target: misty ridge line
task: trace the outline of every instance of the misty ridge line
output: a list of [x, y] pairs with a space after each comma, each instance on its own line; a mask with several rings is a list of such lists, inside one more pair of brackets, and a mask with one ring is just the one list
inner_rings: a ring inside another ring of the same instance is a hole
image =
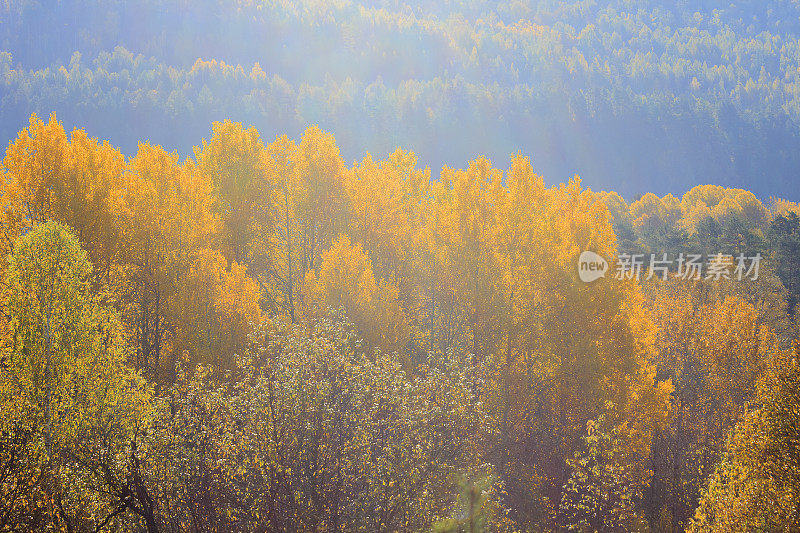
[[[751, 189], [762, 198], [794, 196], [793, 169], [798, 167], [798, 45], [795, 7], [777, 3], [757, 8], [732, 5], [720, 10], [642, 1], [630, 5], [613, 1], [604, 5], [502, 2], [453, 3], [444, 8], [413, 2], [316, 3], [312, 2], [205, 2], [191, 7], [155, 2], [138, 6], [67, 1], [50, 14], [23, 3], [7, 8], [8, 23], [0, 29], [0, 47], [13, 55], [0, 60], [4, 80], [1, 136], [10, 139], [33, 111], [44, 117], [54, 110], [67, 125], [79, 125], [133, 153], [139, 139], [147, 139], [187, 155], [192, 151], [192, 131], [206, 131], [209, 123], [227, 118], [256, 125], [263, 133], [298, 135], [311, 123], [336, 134], [346, 160], [359, 159], [366, 150], [382, 158], [399, 146], [412, 150], [435, 168], [459, 166], [479, 152], [500, 161], [517, 152], [531, 155], [539, 173], [565, 181], [577, 173], [595, 189], [616, 190], [631, 199], [649, 192], [678, 194], [705, 182]], [[105, 29], [89, 41], [81, 30], [102, 19]], [[188, 12], [203, 38], [174, 22]]]

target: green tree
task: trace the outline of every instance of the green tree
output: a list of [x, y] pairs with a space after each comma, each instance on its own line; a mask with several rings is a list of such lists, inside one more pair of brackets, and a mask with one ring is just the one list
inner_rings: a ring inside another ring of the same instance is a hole
[[136, 441], [147, 422], [150, 405], [149, 389], [144, 380], [124, 366], [124, 347], [119, 323], [111, 309], [100, 305], [88, 288], [92, 268], [75, 235], [55, 221], [38, 225], [16, 241], [6, 274], [7, 312], [10, 316], [10, 337], [0, 370], [0, 432], [4, 445], [0, 451], [0, 463], [9, 468], [0, 479], [0, 526], [9, 530], [46, 529], [74, 531], [99, 531], [129, 510], [135, 512], [146, 522], [148, 513], [130, 485], [135, 484]]
[[791, 211], [783, 215], [779, 215], [773, 220], [769, 233], [775, 253], [776, 267], [776, 273], [788, 291], [789, 316], [795, 316], [797, 304], [800, 299], [800, 218], [796, 212]]
[[755, 409], [748, 411], [728, 438], [724, 455], [711, 477], [689, 530], [695, 532], [798, 531], [800, 526], [800, 424], [797, 419], [800, 408], [800, 368], [797, 361], [798, 352], [796, 347], [776, 369], [768, 373], [760, 390], [760, 397]]
[[560, 509], [562, 526], [569, 531], [591, 532], [606, 531], [628, 532], [636, 530], [637, 519], [635, 511], [635, 486], [631, 478], [631, 472], [628, 466], [619, 462], [621, 449], [617, 434], [614, 429], [608, 430], [603, 426], [603, 416], [596, 421], [588, 421], [587, 426], [587, 433], [584, 437], [585, 448], [576, 452], [574, 457], [569, 463], [572, 471], [564, 487]]
[[498, 497], [500, 485], [497, 478], [490, 473], [483, 472], [475, 475], [462, 475], [459, 484], [460, 492], [450, 518], [436, 522], [433, 527], [433, 533], [482, 533], [492, 531], [499, 531], [510, 530], [510, 524], [498, 503]]

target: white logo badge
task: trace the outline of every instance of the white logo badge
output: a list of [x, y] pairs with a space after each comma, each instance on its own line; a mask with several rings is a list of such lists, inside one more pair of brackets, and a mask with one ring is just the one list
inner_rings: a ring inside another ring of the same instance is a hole
[[582, 281], [587, 283], [592, 282], [604, 276], [608, 268], [608, 263], [603, 257], [591, 251], [585, 251], [581, 253], [578, 262], [578, 269], [579, 277]]

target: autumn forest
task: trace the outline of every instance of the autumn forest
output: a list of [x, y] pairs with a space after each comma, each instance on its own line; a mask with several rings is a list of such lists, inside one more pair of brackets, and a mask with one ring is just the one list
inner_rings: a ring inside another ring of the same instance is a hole
[[65, 1], [56, 2], [0, 1], [0, 298], [0, 532], [315, 532], [412, 533], [613, 532], [800, 532], [800, 125], [800, 5], [793, 1], [664, 3], [655, 0], [447, 2], [331, 0]]
[[[628, 206], [617, 194], [592, 192], [576, 180], [548, 189], [525, 157], [515, 156], [506, 171], [479, 157], [462, 170], [445, 168], [437, 182], [411, 153], [398, 150], [385, 160], [344, 164], [332, 135], [310, 127], [298, 142], [281, 136], [266, 144], [255, 129], [224, 121], [185, 159], [144, 142], [130, 159], [78, 129], [68, 135], [57, 120], [33, 117], [5, 153], [3, 208], [3, 354], [1, 375], [0, 525], [7, 530], [290, 531], [503, 531], [566, 528], [603, 531], [666, 530], [721, 531], [746, 519], [761, 527], [796, 527], [797, 439], [798, 379], [795, 312], [800, 231], [797, 205], [782, 200], [767, 208], [748, 191], [700, 185], [679, 198], [648, 195]], [[608, 276], [589, 284], [578, 279], [577, 255], [587, 249], [614, 260], [623, 246], [647, 251], [669, 245], [765, 256], [757, 280], [656, 278], [640, 282]]]

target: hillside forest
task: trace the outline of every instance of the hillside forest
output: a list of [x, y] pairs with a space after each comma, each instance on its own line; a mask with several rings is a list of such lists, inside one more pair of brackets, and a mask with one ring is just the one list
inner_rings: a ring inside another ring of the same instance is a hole
[[0, 138], [5, 146], [35, 113], [44, 118], [56, 111], [68, 130], [82, 127], [133, 155], [143, 139], [188, 156], [212, 122], [228, 119], [254, 125], [260, 132], [300, 138], [310, 124], [335, 134], [345, 161], [361, 160], [365, 151], [385, 160], [399, 145], [413, 152], [436, 172], [445, 165], [457, 168], [480, 153], [498, 162], [519, 151], [532, 156], [537, 172], [557, 183], [578, 174], [595, 190], [614, 190], [627, 199], [652, 193], [680, 195], [697, 185], [710, 183], [749, 190], [766, 201], [771, 195], [798, 201], [796, 178], [800, 162], [800, 7], [798, 0], [676, 0], [451, 0], [435, 2], [416, 0], [114, 0], [6, 0], [0, 3]]

